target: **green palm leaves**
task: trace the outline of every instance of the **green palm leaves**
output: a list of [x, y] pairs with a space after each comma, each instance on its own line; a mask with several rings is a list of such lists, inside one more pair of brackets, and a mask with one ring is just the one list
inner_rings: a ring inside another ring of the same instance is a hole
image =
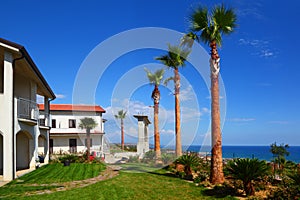
[[118, 119], [124, 119], [126, 116], [126, 112], [127, 114], [126, 110], [125, 113], [123, 110], [119, 110], [121, 111], [118, 111], [118, 115], [114, 115], [115, 118]]
[[171, 68], [176, 69], [181, 66], [185, 66], [185, 62], [187, 58], [191, 51], [186, 49], [184, 49], [179, 46], [173, 46], [169, 44], [168, 47], [168, 51], [167, 55], [161, 56], [162, 57], [158, 57], [155, 59], [161, 61], [164, 65]]
[[[217, 45], [221, 46], [222, 40], [221, 34], [230, 34], [236, 26], [236, 15], [232, 9], [228, 9], [223, 5], [217, 6], [209, 13], [206, 7], [198, 7], [190, 17], [190, 29], [195, 35], [190, 33], [189, 37], [193, 36], [195, 39], [200, 38], [204, 43], [208, 44], [214, 40], [217, 44]], [[199, 37], [194, 36], [201, 32]]]
[[227, 169], [232, 177], [235, 179], [241, 180], [243, 182], [244, 188], [245, 191], [247, 195], [254, 195], [255, 191], [253, 184], [253, 181], [263, 177], [263, 176], [267, 175], [270, 170], [270, 168], [265, 161], [261, 161], [257, 159], [251, 159], [247, 158], [243, 159], [236, 159], [228, 162]]
[[80, 119], [79, 127], [82, 129], [90, 129], [88, 130], [95, 128], [97, 125], [96, 121], [92, 118], [84, 117], [86, 118]]
[[159, 85], [161, 84], [165, 71], [164, 69], [160, 69], [156, 71], [153, 73], [152, 73], [147, 69], [145, 68], [144, 70], [146, 71], [147, 75], [148, 78], [150, 83], [158, 86]]

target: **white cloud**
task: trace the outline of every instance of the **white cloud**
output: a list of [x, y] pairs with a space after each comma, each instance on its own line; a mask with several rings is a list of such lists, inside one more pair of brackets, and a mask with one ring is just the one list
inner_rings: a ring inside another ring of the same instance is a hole
[[270, 48], [270, 42], [267, 40], [253, 39], [249, 39], [241, 38], [238, 43], [240, 44], [238, 45], [250, 46], [255, 52], [254, 51], [253, 55], [256, 55], [260, 57], [267, 58], [276, 57], [276, 52]]
[[55, 94], [56, 98], [61, 99], [66, 98], [66, 95], [62, 94]]
[[193, 98], [195, 95], [195, 94], [191, 85], [190, 85], [184, 89], [180, 91], [180, 100], [183, 101], [187, 101], [195, 99]]
[[227, 121], [234, 122], [247, 122], [254, 121], [257, 119], [253, 118], [229, 118], [231, 119], [227, 119]]

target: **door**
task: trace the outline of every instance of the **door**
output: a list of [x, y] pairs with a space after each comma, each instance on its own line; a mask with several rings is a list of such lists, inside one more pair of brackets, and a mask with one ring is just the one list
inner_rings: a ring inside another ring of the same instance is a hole
[[49, 142], [50, 150], [49, 148], [50, 154], [53, 154], [53, 139], [50, 139]]
[[75, 139], [69, 139], [69, 149], [70, 153], [76, 153], [77, 151], [77, 140]]

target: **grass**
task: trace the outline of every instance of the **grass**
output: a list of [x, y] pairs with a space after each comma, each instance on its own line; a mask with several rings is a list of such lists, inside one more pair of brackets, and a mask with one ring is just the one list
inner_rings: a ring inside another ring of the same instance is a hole
[[[31, 191], [50, 190], [54, 188], [60, 187], [62, 183], [71, 181], [88, 179], [99, 175], [106, 167], [102, 164], [91, 164], [73, 163], [69, 166], [65, 167], [60, 163], [46, 165], [13, 181], [2, 187], [0, 187], [0, 199], [10, 199], [19, 198], [26, 195], [26, 193]], [[47, 184], [52, 184], [54, 183], [59, 183], [56, 185], [44, 185]]]
[[[23, 183], [33, 182], [29, 178], [37, 180], [42, 173], [38, 170], [28, 175], [24, 182], [17, 182], [15, 181], [7, 186], [0, 188], [0, 198], [9, 199], [57, 199], [108, 199], [112, 200], [116, 199], [141, 199], [145, 200], [162, 199], [216, 199], [212, 196], [204, 195], [205, 188], [198, 187], [193, 183], [187, 182], [183, 180], [169, 176], [164, 170], [148, 173], [133, 173], [121, 171], [117, 177], [90, 185], [86, 187], [73, 189], [71, 190], [56, 192], [49, 194], [26, 196], [25, 190], [29, 189], [31, 188], [26, 188], [22, 191], [17, 191], [16, 188], [22, 189], [18, 186], [27, 186]], [[69, 177], [75, 174], [70, 171], [70, 175], [64, 172], [60, 172], [61, 175]], [[235, 199], [232, 197], [226, 197], [223, 199]], [[141, 170], [137, 170], [135, 165], [135, 170], [140, 171], [144, 170], [143, 166]], [[54, 180], [61, 180], [61, 178], [57, 178]], [[39, 181], [40, 182], [44, 182], [47, 180]], [[132, 165], [128, 166], [132, 168]], [[44, 169], [50, 169], [48, 167]]]
[[78, 180], [82, 180], [98, 176], [100, 172], [106, 168], [103, 164], [94, 164], [96, 163], [88, 164], [76, 163], [72, 163], [67, 167], [63, 166], [63, 164], [59, 163], [53, 163], [55, 164], [46, 165], [34, 171], [19, 178], [19, 179], [12, 182], [9, 184], [12, 184], [16, 182], [21, 182], [21, 180], [23, 184], [40, 184], [59, 183], [73, 181]]

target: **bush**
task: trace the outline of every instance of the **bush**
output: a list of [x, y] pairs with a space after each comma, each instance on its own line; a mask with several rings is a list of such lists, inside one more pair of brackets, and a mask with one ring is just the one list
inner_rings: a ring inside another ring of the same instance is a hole
[[128, 160], [128, 163], [139, 163], [139, 156], [130, 156]]
[[267, 175], [270, 170], [270, 168], [266, 163], [265, 161], [260, 161], [257, 159], [252, 159], [247, 158], [243, 159], [235, 159], [228, 162], [227, 169], [232, 177], [237, 180], [241, 180], [243, 182], [244, 192], [245, 190], [247, 196], [256, 194], [255, 193], [255, 188], [253, 184], [253, 181], [263, 177]]
[[190, 176], [192, 173], [192, 168], [197, 167], [199, 166], [202, 160], [200, 159], [196, 153], [189, 153], [191, 154], [187, 154], [183, 155], [176, 159], [175, 163], [181, 164], [184, 165], [184, 171], [186, 175], [186, 176]]
[[70, 155], [65, 155], [59, 158], [60, 163], [61, 162], [64, 162], [68, 160], [70, 163], [74, 163], [78, 161], [77, 160], [80, 158], [78, 156], [73, 154], [68, 154]]
[[173, 154], [163, 153], [162, 156], [162, 160], [164, 164], [168, 164], [172, 163], [175, 159], [175, 155]]

